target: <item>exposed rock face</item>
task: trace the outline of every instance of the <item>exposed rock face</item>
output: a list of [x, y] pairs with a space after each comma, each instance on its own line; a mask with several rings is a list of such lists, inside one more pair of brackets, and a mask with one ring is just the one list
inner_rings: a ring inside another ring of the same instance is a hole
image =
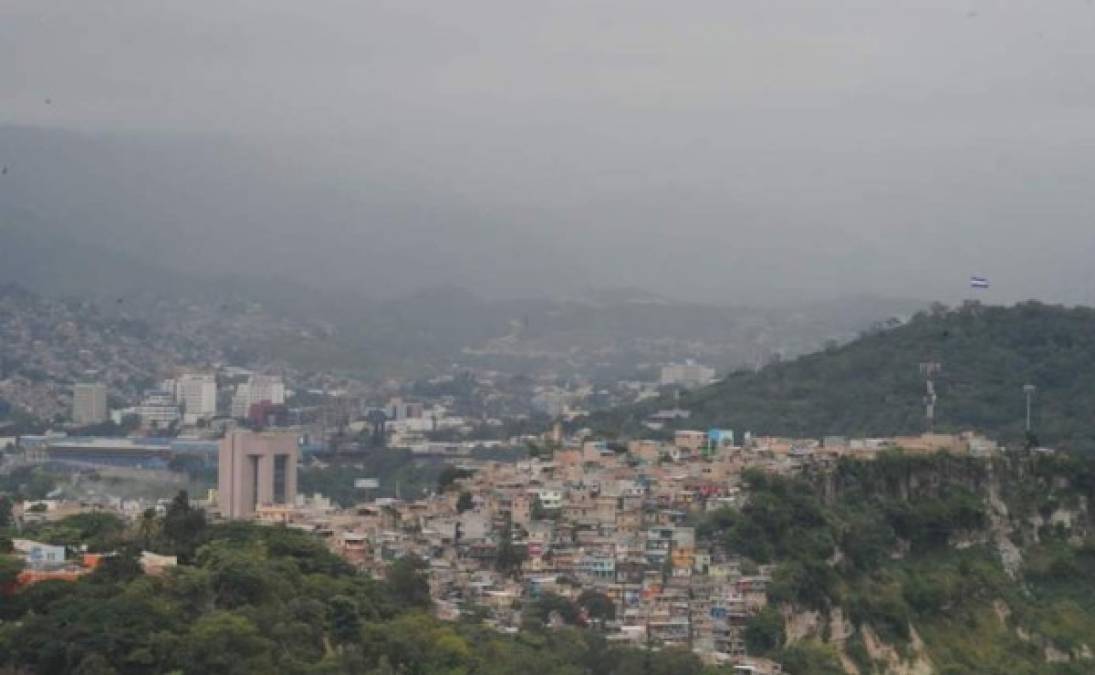
[[[996, 551], [1004, 573], [1017, 584], [1023, 584], [1026, 548], [1045, 542], [1050, 530], [1077, 545], [1087, 540], [1093, 529], [1093, 520], [1084, 482], [1063, 475], [1051, 465], [1040, 465], [1040, 458], [1019, 452], [993, 458], [936, 459], [928, 458], [872, 473], [860, 471], [842, 476], [839, 470], [819, 469], [815, 476], [825, 500], [837, 502], [846, 490], [855, 495], [865, 491], [900, 502], [945, 498], [949, 489], [964, 489], [982, 501], [983, 525], [972, 530], [952, 532], [946, 544], [954, 550], [983, 545]], [[871, 671], [904, 675], [927, 675], [938, 671], [930, 647], [924, 643], [915, 625], [909, 626], [909, 640], [900, 644], [887, 644], [871, 624], [852, 625], [838, 606], [831, 608], [827, 614], [784, 607], [788, 643], [817, 639], [836, 646], [844, 672], [866, 675], [861, 664], [865, 655], [873, 664]], [[1053, 642], [1025, 620], [1023, 612], [1001, 598], [987, 600], [1000, 625], [1011, 638], [1037, 647], [1046, 663], [1095, 663], [1095, 654], [1086, 642], [1067, 648]], [[909, 556], [910, 543], [900, 539], [888, 556], [896, 561]], [[863, 640], [858, 655], [847, 647], [849, 639]], [[840, 549], [827, 562], [833, 567], [844, 558]], [[1032, 552], [1031, 561], [1039, 560]]]
[[883, 672], [894, 675], [931, 675], [936, 672], [935, 668], [927, 654], [923, 642], [915, 629], [910, 626], [910, 641], [909, 650], [912, 658], [906, 659], [892, 646], [882, 641], [870, 626], [865, 625], [860, 628], [866, 650], [872, 661], [881, 666]]
[[1050, 645], [1046, 645], [1044, 648], [1045, 660], [1048, 663], [1067, 663], [1071, 661], [1071, 655]]
[[1017, 579], [1022, 563], [1022, 553], [1020, 548], [1012, 541], [1011, 536], [1013, 529], [1006, 504], [1000, 496], [999, 483], [994, 474], [993, 479], [989, 481], [986, 493], [987, 512], [994, 544], [1000, 556], [1001, 562], [1006, 573], [1013, 579]]
[[785, 607], [784, 614], [786, 639], [788, 643], [793, 643], [813, 637], [820, 637], [820, 613], [816, 611], [795, 611], [789, 607]]

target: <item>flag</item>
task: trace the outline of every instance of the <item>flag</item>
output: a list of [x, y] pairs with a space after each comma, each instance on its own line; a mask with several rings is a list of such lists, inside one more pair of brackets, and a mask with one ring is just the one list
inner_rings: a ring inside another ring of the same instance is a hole
[[989, 288], [990, 284], [987, 278], [980, 276], [970, 276], [970, 287], [980, 289], [985, 289]]

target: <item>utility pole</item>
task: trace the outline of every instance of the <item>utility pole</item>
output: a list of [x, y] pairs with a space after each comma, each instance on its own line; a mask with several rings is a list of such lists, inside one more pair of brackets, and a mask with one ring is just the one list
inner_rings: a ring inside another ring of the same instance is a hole
[[1031, 415], [1032, 398], [1036, 390], [1036, 386], [1031, 384], [1025, 384], [1023, 387], [1026, 403], [1026, 414], [1025, 429], [1029, 437], [1032, 428]]

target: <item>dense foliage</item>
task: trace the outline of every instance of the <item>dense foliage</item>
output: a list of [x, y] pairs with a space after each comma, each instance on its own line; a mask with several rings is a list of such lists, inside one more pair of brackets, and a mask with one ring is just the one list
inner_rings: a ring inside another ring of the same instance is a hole
[[58, 475], [39, 466], [24, 466], [0, 474], [0, 494], [6, 494], [25, 499], [43, 499], [55, 488], [59, 479]]
[[[1084, 505], [1095, 499], [1095, 460], [1068, 456], [1038, 457], [1024, 453], [992, 461], [946, 455], [910, 456], [893, 451], [872, 462], [842, 461], [834, 470], [799, 478], [747, 473], [748, 499], [739, 509], [711, 513], [699, 523], [698, 535], [722, 549], [757, 563], [775, 564], [768, 597], [775, 606], [819, 611], [828, 618], [838, 610], [854, 629], [842, 647], [863, 673], [884, 671], [865, 647], [869, 637], [898, 647], [900, 654], [910, 655], [913, 641], [922, 640], [923, 652], [939, 672], [1088, 673], [1093, 662], [1046, 663], [1046, 648], [1071, 656], [1095, 645], [1095, 541]], [[808, 652], [816, 665], [795, 668], [795, 675], [832, 672], [832, 645], [796, 643], [789, 646], [781, 615], [772, 608], [750, 619], [744, 636], [751, 653], [779, 657], [788, 671]], [[1013, 577], [1005, 569], [996, 542], [1004, 535], [1020, 547], [1024, 559]], [[993, 531], [990, 494], [1003, 501], [1013, 523], [1007, 531]], [[1063, 508], [1074, 516], [1052, 520]]]
[[[474, 622], [444, 623], [432, 618], [424, 562], [411, 556], [394, 562], [386, 580], [374, 580], [353, 570], [315, 538], [295, 530], [238, 523], [212, 525], [180, 495], [163, 518], [148, 513], [127, 529], [119, 519], [105, 515], [76, 516], [34, 529], [30, 534], [51, 542], [69, 544], [84, 536], [118, 552], [93, 573], [75, 583], [52, 581], [36, 584], [0, 601], [0, 669], [27, 669], [38, 674], [179, 673], [246, 673], [479, 674], [540, 673], [564, 675], [699, 674], [704, 670], [693, 654], [670, 650], [651, 654], [609, 646], [599, 633], [569, 628], [548, 631], [541, 626], [512, 638]], [[161, 577], [143, 576], [136, 557], [145, 542], [156, 550], [190, 555], [187, 562]], [[0, 585], [10, 580], [15, 571], [9, 558], [0, 554]]]
[[851, 343], [758, 370], [734, 372], [716, 385], [680, 395], [680, 400], [660, 400], [591, 417], [592, 428], [613, 431], [641, 431], [640, 421], [657, 408], [680, 407], [692, 411], [692, 417], [680, 423], [692, 428], [720, 427], [759, 433], [814, 437], [830, 434], [882, 436], [924, 431], [924, 384], [918, 364], [931, 361], [943, 364], [937, 379], [936, 427], [940, 430], [975, 429], [1021, 445], [1025, 413], [1024, 384], [1036, 385], [1033, 412], [1034, 429], [1042, 443], [1068, 448], [1095, 451], [1095, 364], [1095, 309], [1065, 308], [1029, 302], [1010, 307], [991, 307], [970, 303], [952, 311], [938, 306], [894, 328], [880, 328]]

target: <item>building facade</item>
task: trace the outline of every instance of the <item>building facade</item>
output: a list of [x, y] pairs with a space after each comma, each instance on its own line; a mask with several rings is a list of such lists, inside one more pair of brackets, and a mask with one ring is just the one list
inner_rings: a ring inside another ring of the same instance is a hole
[[254, 375], [246, 382], [238, 385], [232, 399], [231, 406], [231, 416], [237, 418], [247, 417], [253, 404], [267, 402], [273, 405], [281, 405], [285, 403], [285, 384], [280, 376]]
[[106, 421], [108, 415], [106, 386], [99, 383], [76, 383], [73, 389], [73, 407], [72, 418], [74, 423], [83, 425], [90, 424], [96, 424]]
[[217, 390], [216, 377], [211, 374], [184, 374], [175, 381], [175, 397], [183, 412], [183, 419], [186, 424], [194, 424], [200, 420], [214, 417], [217, 412]]
[[139, 405], [132, 410], [140, 419], [143, 427], [154, 429], [166, 429], [180, 420], [180, 413], [172, 392], [160, 390], [148, 390]]
[[293, 504], [296, 496], [299, 449], [295, 434], [279, 432], [257, 432], [233, 430], [220, 441], [218, 473], [218, 506], [222, 516], [229, 519], [250, 518], [259, 507]]

